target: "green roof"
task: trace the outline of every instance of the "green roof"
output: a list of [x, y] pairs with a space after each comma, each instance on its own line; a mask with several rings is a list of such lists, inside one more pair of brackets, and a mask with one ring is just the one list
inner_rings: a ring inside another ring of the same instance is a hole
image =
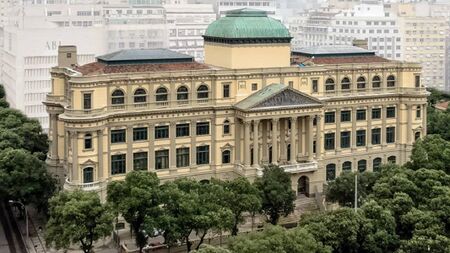
[[292, 38], [287, 28], [278, 20], [268, 17], [265, 11], [244, 8], [246, 9], [240, 9], [228, 11], [225, 17], [220, 18], [209, 25], [205, 33], [204, 37], [237, 39], [254, 38]]

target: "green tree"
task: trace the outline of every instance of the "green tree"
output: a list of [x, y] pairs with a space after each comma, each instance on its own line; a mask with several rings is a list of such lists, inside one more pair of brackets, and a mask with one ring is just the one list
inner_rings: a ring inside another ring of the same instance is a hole
[[207, 233], [213, 231], [222, 231], [232, 226], [233, 216], [231, 210], [223, 206], [223, 202], [222, 197], [224, 193], [221, 185], [215, 184], [203, 184], [191, 179], [182, 178], [167, 183], [162, 187], [163, 191], [162, 204], [164, 213], [160, 219], [160, 226], [164, 232], [164, 237], [167, 244], [172, 245], [179, 241], [185, 241], [189, 253], [193, 245], [191, 241], [190, 235], [194, 233], [200, 238], [197, 249], [201, 246]]
[[244, 212], [253, 213], [259, 211], [261, 207], [261, 200], [260, 195], [257, 188], [249, 182], [245, 177], [239, 177], [231, 181], [217, 182], [224, 187], [223, 204], [231, 210], [233, 214], [233, 225], [231, 231], [232, 235], [237, 235], [238, 231], [238, 225], [244, 221], [243, 214]]
[[10, 105], [9, 104], [5, 98], [0, 98], [0, 108], [9, 108]]
[[264, 171], [263, 176], [255, 181], [255, 185], [260, 191], [262, 203], [261, 212], [267, 217], [271, 224], [276, 225], [280, 217], [288, 215], [294, 211], [294, 207], [295, 193], [292, 189], [290, 175], [278, 166], [271, 165], [263, 169]]
[[5, 90], [3, 85], [1, 83], [0, 86], [0, 99], [7, 97], [6, 96]]
[[214, 247], [209, 245], [205, 245], [200, 248], [200, 249], [192, 251], [190, 252], [193, 253], [233, 253], [227, 249], [226, 249], [219, 247]]
[[355, 213], [353, 209], [347, 208], [341, 208], [339, 210], [315, 214], [305, 215], [300, 219], [299, 226], [305, 228], [308, 232], [312, 234], [316, 241], [320, 242], [324, 245], [331, 247], [333, 252], [340, 253], [355, 253], [359, 251], [358, 237], [361, 223], [363, 218], [360, 213]]
[[331, 252], [330, 247], [325, 247], [314, 239], [312, 235], [306, 230], [302, 228], [298, 228], [287, 230], [278, 226], [269, 226], [260, 232], [253, 232], [247, 235], [241, 235], [232, 240], [229, 245], [229, 249], [233, 252], [238, 253], [256, 253], [265, 252], [288, 253], [302, 253], [306, 252], [311, 253], [322, 253]]
[[[326, 197], [327, 201], [334, 202], [338, 202], [341, 206], [350, 207], [354, 207], [355, 187], [355, 172], [350, 173], [343, 173], [333, 181], [329, 182], [326, 191]], [[371, 191], [378, 177], [378, 173], [366, 172], [361, 173], [357, 172], [358, 176], [358, 205], [360, 206], [365, 199]]]
[[50, 216], [46, 228], [46, 243], [50, 246], [60, 249], [62, 248], [66, 249], [72, 244], [79, 243], [82, 250], [86, 253], [92, 253], [93, 243], [102, 237], [109, 236], [113, 229], [112, 223], [113, 219], [112, 215], [105, 205], [102, 205], [98, 196], [95, 192], [84, 192], [79, 190], [72, 192], [61, 192], [50, 200]]
[[161, 212], [160, 202], [161, 198], [161, 194], [159, 184], [159, 180], [155, 172], [153, 173], [141, 171], [134, 171], [127, 174], [124, 181], [114, 181], [107, 185], [107, 201], [115, 210], [123, 216], [126, 221], [130, 224], [135, 236], [135, 241], [141, 252], [147, 243], [147, 236], [153, 236], [157, 228], [157, 220]]
[[[450, 174], [450, 142], [445, 140], [439, 135], [429, 135], [424, 138], [417, 141], [414, 146], [412, 152], [411, 159], [411, 163], [407, 166], [416, 170], [423, 168], [440, 170], [444, 170], [448, 174]], [[449, 125], [450, 123], [450, 117], [449, 119]]]
[[41, 127], [38, 121], [27, 118], [24, 114], [17, 110], [8, 108], [0, 108], [0, 128], [2, 131], [6, 131], [9, 135], [13, 135], [13, 133], [19, 136], [21, 140], [16, 143], [9, 143], [11, 148], [19, 149], [23, 148], [38, 156], [41, 160], [45, 160], [48, 149], [48, 139], [47, 135], [43, 132]]
[[56, 181], [47, 171], [45, 163], [29, 152], [23, 149], [14, 149], [8, 148], [8, 149], [0, 151], [0, 195], [4, 198], [19, 200], [25, 204], [35, 204], [39, 210], [46, 211], [48, 199], [53, 195], [56, 190]]

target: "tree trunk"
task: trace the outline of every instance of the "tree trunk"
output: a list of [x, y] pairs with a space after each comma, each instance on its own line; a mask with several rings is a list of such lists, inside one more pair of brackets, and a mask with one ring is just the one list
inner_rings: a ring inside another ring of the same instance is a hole
[[199, 250], [200, 247], [203, 242], [205, 237], [207, 233], [207, 229], [206, 232], [205, 230], [201, 237], [199, 243], [196, 248], [196, 250]]
[[187, 252], [189, 253], [191, 250], [192, 244], [189, 240], [189, 236], [186, 237]]
[[277, 225], [279, 218], [280, 217], [278, 213], [272, 213], [270, 216], [270, 223], [273, 225]]

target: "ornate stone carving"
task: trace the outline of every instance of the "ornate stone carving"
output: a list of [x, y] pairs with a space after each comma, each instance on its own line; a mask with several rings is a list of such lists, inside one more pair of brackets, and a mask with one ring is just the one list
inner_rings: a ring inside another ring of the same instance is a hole
[[315, 100], [303, 95], [293, 91], [289, 89], [287, 89], [266, 100], [255, 106], [254, 108], [260, 108], [269, 107], [284, 106], [307, 105], [321, 105], [321, 103], [320, 103]]

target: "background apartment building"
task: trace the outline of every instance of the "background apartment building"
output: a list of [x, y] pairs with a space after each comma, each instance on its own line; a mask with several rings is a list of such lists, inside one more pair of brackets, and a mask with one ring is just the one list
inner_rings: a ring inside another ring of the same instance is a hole
[[8, 95], [8, 100], [12, 107], [19, 109], [31, 117], [39, 120], [44, 130], [48, 129], [48, 115], [42, 103], [46, 95], [51, 89], [50, 68], [57, 65], [57, 47], [62, 44], [77, 46], [78, 64], [84, 64], [92, 61], [99, 55], [123, 49], [137, 49], [168, 48], [192, 55], [199, 61], [203, 61], [203, 42], [202, 35], [208, 24], [215, 20], [216, 15], [211, 5], [199, 4], [189, 4], [185, 1], [135, 0], [126, 1], [120, 0], [112, 0], [100, 2], [90, 0], [60, 1], [25, 1], [15, 2], [8, 6], [3, 5], [1, 10], [5, 15], [0, 31], [1, 81], [4, 85]]
[[368, 49], [375, 52], [380, 56], [393, 60], [401, 60], [421, 63], [423, 68], [422, 81], [424, 85], [442, 90], [450, 90], [448, 81], [450, 64], [449, 58], [448, 43], [449, 34], [448, 29], [449, 21], [447, 9], [441, 7], [450, 5], [422, 3], [407, 4], [399, 3], [384, 4], [380, 1], [361, 1], [359, 5], [352, 2], [350, 9], [324, 8], [303, 13], [297, 17], [290, 18], [288, 22], [291, 33], [294, 38], [293, 43], [294, 51], [307, 46], [330, 45], [352, 45], [354, 40], [366, 40]]

